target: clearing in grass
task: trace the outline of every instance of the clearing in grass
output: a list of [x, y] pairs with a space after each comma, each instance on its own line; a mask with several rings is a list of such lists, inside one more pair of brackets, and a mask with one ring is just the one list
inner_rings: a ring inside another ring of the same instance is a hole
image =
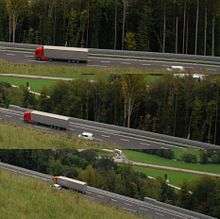
[[[182, 161], [166, 159], [158, 156], [141, 152], [129, 150], [125, 150], [124, 152], [128, 159], [133, 161], [145, 163], [171, 167], [187, 169], [204, 172], [216, 173], [219, 174], [220, 172], [220, 165], [218, 164], [208, 164], [190, 163], [186, 163]], [[179, 151], [182, 149], [179, 149], [175, 151], [178, 152], [178, 156], [181, 156], [179, 155], [183, 153]], [[195, 152], [193, 153], [199, 153], [197, 152], [193, 151]]]
[[12, 77], [0, 76], [0, 81], [2, 82], [6, 82], [12, 85], [19, 86], [26, 86], [27, 84], [28, 83], [32, 91], [40, 92], [44, 87], [50, 88], [51, 87], [57, 83], [57, 80], [53, 80], [39, 79], [32, 79], [26, 78]]
[[155, 168], [143, 167], [133, 166], [134, 169], [143, 173], [147, 175], [148, 176], [156, 178], [165, 178], [165, 175], [166, 173], [170, 184], [177, 186], [181, 186], [184, 182], [189, 182], [189, 183], [198, 179], [202, 177], [194, 174], [178, 172], [177, 171], [163, 170], [153, 169]]

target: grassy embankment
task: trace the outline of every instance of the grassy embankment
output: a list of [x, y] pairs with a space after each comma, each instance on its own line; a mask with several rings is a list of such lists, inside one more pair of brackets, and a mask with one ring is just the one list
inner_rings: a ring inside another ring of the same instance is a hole
[[78, 65], [64, 65], [66, 64], [60, 65], [48, 64], [44, 65], [38, 64], [25, 64], [13, 63], [2, 60], [0, 60], [0, 73], [3, 74], [9, 74], [14, 73], [12, 74], [32, 75], [49, 76], [60, 77], [75, 78], [73, 79], [84, 78], [89, 79], [100, 78], [98, 77], [104, 78], [112, 74], [146, 74], [154, 80], [155, 76], [150, 74], [160, 75], [166, 73], [167, 75], [167, 72], [163, 70], [153, 69], [136, 68], [114, 67], [106, 67], [108, 68], [100, 67], [93, 67]]
[[44, 219], [49, 218], [75, 218], [82, 219], [95, 218], [93, 219], [102, 218], [107, 218], [112, 219], [116, 218], [125, 219], [138, 218], [138, 216], [130, 214], [116, 208], [92, 202], [81, 196], [80, 194], [66, 191], [58, 191], [50, 187], [49, 184], [33, 179], [12, 174], [8, 172], [0, 170], [0, 218], [14, 219], [15, 218], [40, 218]]
[[[133, 161], [145, 163], [171, 167], [187, 169], [199, 171], [203, 172], [207, 172], [220, 174], [220, 165], [216, 164], [204, 164], [194, 163], [196, 164], [190, 163], [186, 163], [182, 161], [175, 160], [171, 160], [167, 159], [154, 155], [148, 154], [141, 152], [127, 150], [125, 151], [124, 151], [128, 159]], [[175, 150], [175, 152], [177, 157], [184, 153], [184, 151], [187, 152], [186, 148], [185, 150], [184, 148], [183, 151], [179, 151], [182, 149]], [[193, 153], [198, 155], [199, 152], [195, 150], [194, 151]], [[193, 150], [190, 150], [190, 154], [191, 152]]]
[[78, 149], [87, 148], [111, 148], [111, 145], [104, 144], [100, 144], [93, 142], [82, 140], [77, 137], [63, 133], [56, 134], [34, 129], [28, 126], [24, 127], [18, 126], [12, 124], [0, 123], [0, 149], [36, 149], [69, 148], [74, 148]]

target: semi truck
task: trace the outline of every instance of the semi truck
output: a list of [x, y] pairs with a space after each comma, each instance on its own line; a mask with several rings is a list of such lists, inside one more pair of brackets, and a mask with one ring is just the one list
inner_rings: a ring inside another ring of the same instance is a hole
[[84, 182], [70, 178], [62, 176], [54, 176], [52, 179], [54, 183], [55, 184], [60, 186], [64, 188], [71, 189], [85, 194], [87, 189], [87, 184], [88, 183]]
[[55, 114], [39, 111], [34, 110], [32, 111], [28, 111], [24, 112], [24, 121], [28, 123], [37, 124], [47, 126], [54, 128], [58, 128], [60, 129], [67, 130], [68, 128], [70, 118], [65, 116]]
[[87, 62], [88, 60], [88, 49], [86, 48], [69, 47], [55, 46], [41, 46], [35, 49], [35, 58], [38, 60], [42, 61], [61, 60], [61, 61], [64, 60], [72, 62], [78, 62], [76, 63], [83, 62]]

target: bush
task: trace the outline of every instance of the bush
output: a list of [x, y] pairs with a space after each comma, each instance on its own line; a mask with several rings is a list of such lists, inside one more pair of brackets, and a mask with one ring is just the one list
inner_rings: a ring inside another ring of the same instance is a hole
[[197, 156], [193, 154], [187, 153], [186, 153], [182, 155], [182, 161], [186, 162], [187, 163], [197, 163]]
[[[145, 153], [150, 154], [156, 155], [167, 159], [174, 159], [175, 157], [174, 151], [170, 149], [145, 149], [147, 150], [144, 149], [142, 150], [141, 151]], [[135, 150], [139, 152], [141, 150], [137, 150]]]

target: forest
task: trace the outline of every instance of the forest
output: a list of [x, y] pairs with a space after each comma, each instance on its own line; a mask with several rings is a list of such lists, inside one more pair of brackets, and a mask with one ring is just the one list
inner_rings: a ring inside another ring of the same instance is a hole
[[175, 205], [217, 217], [218, 219], [220, 215], [220, 208], [219, 204], [220, 196], [219, 197], [220, 181], [216, 178], [203, 177], [191, 182], [186, 182], [182, 184], [182, 189], [178, 191], [168, 186], [164, 178], [160, 178], [156, 180], [149, 179], [145, 174], [134, 170], [133, 166], [123, 165], [119, 165], [113, 162], [111, 158], [104, 154], [100, 155], [96, 150], [86, 150], [79, 152], [76, 150], [71, 150], [60, 150], [0, 150], [0, 159], [1, 161], [26, 168], [53, 175], [62, 175], [82, 180], [88, 183], [88, 185], [143, 200], [145, 196], [153, 198], [163, 202]]
[[95, 81], [77, 80], [69, 82], [59, 82], [49, 89], [45, 88], [41, 90], [41, 95], [37, 97], [31, 93], [28, 87], [17, 88], [13, 88], [7, 83], [1, 82], [0, 87], [0, 104], [6, 107], [10, 104], [14, 104], [29, 108], [34, 108], [40, 110], [83, 119], [135, 128], [174, 136], [217, 144], [220, 144], [220, 138], [219, 134], [220, 126], [220, 82], [218, 78], [208, 76], [202, 80], [194, 79], [190, 75], [183, 78], [170, 75], [162, 77], [154, 82], [147, 83], [145, 76], [141, 74], [139, 75], [129, 74], [131, 75], [113, 75], [107, 79], [99, 79]]
[[187, 54], [208, 55], [220, 55], [220, 0], [0, 0], [0, 40], [5, 41], [33, 43], [56, 45], [60, 45], [107, 49], [122, 49], [161, 52], [167, 52]]

